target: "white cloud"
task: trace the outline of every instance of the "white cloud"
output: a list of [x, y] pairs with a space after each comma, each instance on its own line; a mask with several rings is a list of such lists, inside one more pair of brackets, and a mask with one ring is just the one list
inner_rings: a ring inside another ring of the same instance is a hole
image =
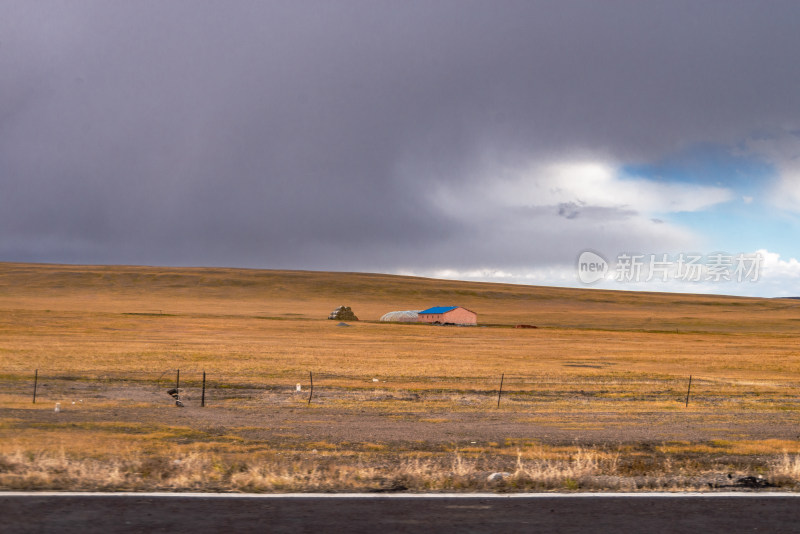
[[784, 165], [779, 167], [780, 180], [773, 189], [770, 196], [773, 203], [778, 207], [787, 211], [800, 212], [800, 164], [796, 167], [788, 167]]
[[800, 281], [800, 262], [795, 258], [790, 258], [787, 260], [782, 260], [779, 254], [770, 252], [767, 250], [763, 249], [758, 251], [763, 257], [763, 267], [762, 271], [765, 279], [780, 279], [786, 281]]
[[644, 214], [687, 212], [698, 211], [734, 198], [733, 192], [725, 188], [681, 183], [662, 183], [640, 178], [623, 177], [613, 165], [601, 162], [586, 161], [552, 163], [524, 169], [512, 169], [477, 180], [473, 184], [443, 185], [437, 191], [435, 196], [438, 206], [450, 213], [458, 213], [467, 208], [471, 213], [483, 213], [499, 208], [557, 206], [572, 206], [576, 209], [594, 207], [630, 210]]
[[623, 178], [615, 168], [608, 164], [593, 162], [569, 162], [548, 165], [521, 176], [519, 181], [501, 190], [510, 198], [541, 205], [556, 203], [575, 202], [592, 206], [624, 208], [646, 213], [660, 213], [697, 211], [732, 199], [732, 193], [725, 188], [673, 183], [661, 183], [639, 178]]
[[[638, 281], [622, 282], [614, 279], [615, 271], [612, 265], [607, 279], [591, 287], [602, 289], [634, 291], [732, 295], [758, 297], [800, 297], [800, 262], [796, 258], [782, 259], [779, 254], [762, 249], [754, 252], [741, 253], [751, 257], [757, 254], [762, 258], [759, 268], [754, 275], [739, 282], [734, 275], [730, 280], [713, 281], [704, 269], [701, 281], [686, 281], [676, 279], [676, 264], [671, 265], [666, 282], [657, 275], [648, 281], [646, 268]], [[406, 270], [395, 274], [422, 276], [433, 278], [533, 285], [584, 288], [589, 287], [579, 282], [575, 264], [560, 264], [526, 269], [462, 269]], [[613, 263], [616, 258], [607, 258]], [[734, 257], [739, 253], [730, 253]]]
[[513, 278], [525, 281], [531, 272], [529, 268], [571, 263], [583, 249], [591, 249], [612, 255], [621, 251], [668, 252], [702, 247], [702, 237], [688, 228], [671, 222], [660, 214], [700, 210], [736, 197], [726, 188], [674, 183], [659, 183], [644, 179], [623, 176], [614, 165], [598, 160], [550, 163], [525, 167], [505, 168], [495, 162], [483, 165], [480, 171], [457, 182], [439, 183], [429, 197], [436, 210], [451, 219], [453, 226], [461, 229], [460, 235], [441, 244], [436, 254], [442, 263], [428, 267], [443, 269], [465, 269], [472, 266], [498, 271], [513, 273]]
[[784, 132], [776, 135], [748, 140], [745, 144], [744, 152], [760, 157], [775, 167], [779, 178], [768, 193], [767, 198], [772, 204], [784, 210], [795, 212], [800, 212], [800, 134]]

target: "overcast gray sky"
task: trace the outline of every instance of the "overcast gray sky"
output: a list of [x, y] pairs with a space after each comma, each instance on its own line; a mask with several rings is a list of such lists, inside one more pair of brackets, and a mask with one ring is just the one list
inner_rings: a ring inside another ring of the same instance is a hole
[[[623, 250], [649, 253], [765, 251], [785, 277], [772, 281], [799, 295], [796, 233], [800, 196], [800, 31], [800, 2], [714, 1], [298, 1], [1, 1], [0, 6], [0, 261], [198, 265], [397, 272], [469, 278], [564, 284], [579, 252], [588, 248], [612, 258]], [[771, 293], [760, 290], [725, 289], [741, 293]]]

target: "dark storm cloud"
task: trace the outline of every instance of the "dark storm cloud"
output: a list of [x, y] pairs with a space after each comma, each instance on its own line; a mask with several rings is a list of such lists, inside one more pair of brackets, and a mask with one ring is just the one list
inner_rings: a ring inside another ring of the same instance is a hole
[[[793, 67], [800, 40], [796, 27], [798, 3], [712, 2], [197, 2], [23, 2], [0, 5], [0, 260], [229, 265], [367, 270], [442, 264], [425, 260], [446, 251], [461, 266], [481, 261], [483, 255], [516, 257], [515, 245], [485, 229], [488, 246], [469, 246], [475, 229], [441, 212], [430, 196], [438, 185], [465, 182], [487, 154], [508, 164], [585, 153], [609, 155], [635, 162], [661, 156], [697, 142], [735, 142], [759, 129], [798, 127], [800, 73]], [[589, 206], [553, 217], [590, 221], [599, 209]], [[529, 263], [544, 257], [528, 254], [512, 262]]]

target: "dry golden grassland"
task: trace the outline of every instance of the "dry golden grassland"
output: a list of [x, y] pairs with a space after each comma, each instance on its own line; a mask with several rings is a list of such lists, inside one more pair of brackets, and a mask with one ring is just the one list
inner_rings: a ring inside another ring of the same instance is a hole
[[[800, 301], [568, 289], [447, 281], [373, 274], [185, 268], [107, 267], [0, 264], [0, 488], [147, 489], [250, 491], [599, 489], [672, 489], [726, 487], [747, 474], [784, 488], [794, 488], [800, 479], [798, 415]], [[477, 311], [482, 328], [463, 328], [378, 323], [383, 312], [452, 304]], [[350, 305], [361, 320], [346, 329], [325, 318], [339, 304]], [[174, 381], [179, 368], [186, 408], [176, 408], [165, 391]], [[208, 372], [207, 408], [199, 408], [200, 376]], [[39, 369], [37, 404], [31, 402], [34, 369]], [[309, 371], [314, 373], [315, 396], [308, 405]], [[693, 376], [690, 405], [684, 406], [689, 374]], [[501, 373], [505, 375], [501, 405], [496, 405]], [[538, 329], [513, 329], [514, 324], [536, 324]]]

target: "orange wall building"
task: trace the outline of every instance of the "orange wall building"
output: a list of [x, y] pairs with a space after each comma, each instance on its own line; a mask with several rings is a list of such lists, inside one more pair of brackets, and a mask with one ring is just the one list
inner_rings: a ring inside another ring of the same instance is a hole
[[460, 306], [441, 306], [439, 307], [433, 307], [419, 312], [419, 322], [447, 324], [470, 325], [477, 325], [477, 314]]

